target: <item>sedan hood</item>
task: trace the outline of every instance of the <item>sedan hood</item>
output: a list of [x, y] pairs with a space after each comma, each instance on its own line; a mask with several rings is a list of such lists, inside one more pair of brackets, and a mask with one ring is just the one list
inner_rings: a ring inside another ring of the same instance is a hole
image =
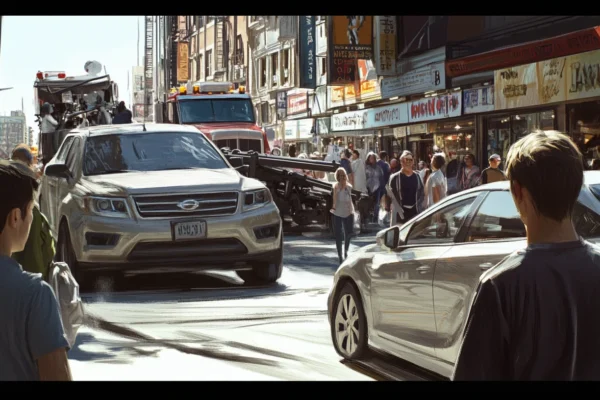
[[216, 170], [204, 169], [199, 169], [138, 172], [128, 172], [112, 174], [89, 176], [82, 179], [82, 184], [89, 193], [97, 195], [128, 195], [164, 193], [209, 192], [241, 190], [243, 177], [234, 169], [225, 168]]

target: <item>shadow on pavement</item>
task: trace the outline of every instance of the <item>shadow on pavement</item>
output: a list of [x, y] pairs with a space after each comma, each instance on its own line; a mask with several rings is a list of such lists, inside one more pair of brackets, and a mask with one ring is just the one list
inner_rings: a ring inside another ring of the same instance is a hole
[[364, 359], [359, 361], [354, 361], [342, 359], [341, 363], [351, 369], [361, 373], [379, 381], [448, 381], [448, 379], [435, 373], [423, 369], [411, 363], [380, 351], [371, 349]]
[[176, 293], [176, 302], [188, 302], [202, 300], [221, 300], [247, 298], [253, 298], [283, 294], [288, 288], [285, 284], [278, 283], [262, 286], [252, 286], [244, 284], [241, 280], [237, 282], [227, 276], [207, 272], [194, 274], [186, 273], [165, 273], [158, 275], [144, 275], [128, 277], [123, 279], [117, 283], [109, 278], [101, 278], [97, 280], [94, 290], [88, 291], [82, 291], [82, 297], [86, 303], [163, 303], [169, 300], [162, 296], [156, 296], [159, 292]]
[[108, 341], [99, 338], [88, 332], [82, 332], [77, 335], [76, 343], [68, 353], [68, 358], [75, 361], [127, 364], [132, 363], [134, 357], [144, 357], [153, 356], [157, 354], [159, 350], [144, 350], [133, 347], [134, 343], [120, 343], [113, 341]]

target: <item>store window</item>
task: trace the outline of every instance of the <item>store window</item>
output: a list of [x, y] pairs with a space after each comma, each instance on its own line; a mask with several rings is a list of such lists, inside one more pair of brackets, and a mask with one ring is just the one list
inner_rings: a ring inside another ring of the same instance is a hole
[[488, 158], [493, 154], [498, 154], [505, 160], [510, 146], [529, 133], [535, 130], [551, 130], [555, 129], [555, 114], [554, 110], [542, 111], [544, 112], [495, 116], [488, 118], [487, 123], [487, 130], [486, 141], [487, 153], [482, 161], [485, 168]]
[[568, 123], [569, 127], [569, 132], [579, 147], [584, 156], [587, 165], [590, 166], [594, 159], [600, 159], [600, 101], [593, 101], [584, 103], [576, 104], [569, 107], [568, 112], [569, 119]]
[[475, 124], [474, 119], [466, 119], [433, 123], [428, 124], [430, 132], [434, 134], [434, 150], [444, 152], [447, 162], [454, 160], [462, 161], [462, 158], [468, 153], [474, 153], [477, 157], [477, 138], [475, 132]]

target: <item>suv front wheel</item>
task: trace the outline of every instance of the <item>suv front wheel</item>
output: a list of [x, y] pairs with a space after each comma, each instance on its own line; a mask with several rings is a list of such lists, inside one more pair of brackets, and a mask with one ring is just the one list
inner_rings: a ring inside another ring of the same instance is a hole
[[283, 231], [281, 235], [279, 250], [276, 256], [269, 260], [255, 263], [251, 269], [236, 271], [236, 274], [248, 285], [252, 285], [271, 284], [276, 282], [281, 276], [283, 268]]

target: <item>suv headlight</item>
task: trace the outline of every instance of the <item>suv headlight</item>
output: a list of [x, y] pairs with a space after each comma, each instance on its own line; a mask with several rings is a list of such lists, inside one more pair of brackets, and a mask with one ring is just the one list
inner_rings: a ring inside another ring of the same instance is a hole
[[259, 208], [271, 202], [272, 198], [271, 194], [269, 190], [265, 188], [266, 189], [261, 189], [249, 191], [244, 191], [244, 197], [243, 210], [244, 212]]
[[126, 199], [122, 198], [111, 198], [90, 196], [84, 198], [84, 204], [89, 211], [97, 215], [110, 217], [123, 218], [130, 218], [129, 208]]

